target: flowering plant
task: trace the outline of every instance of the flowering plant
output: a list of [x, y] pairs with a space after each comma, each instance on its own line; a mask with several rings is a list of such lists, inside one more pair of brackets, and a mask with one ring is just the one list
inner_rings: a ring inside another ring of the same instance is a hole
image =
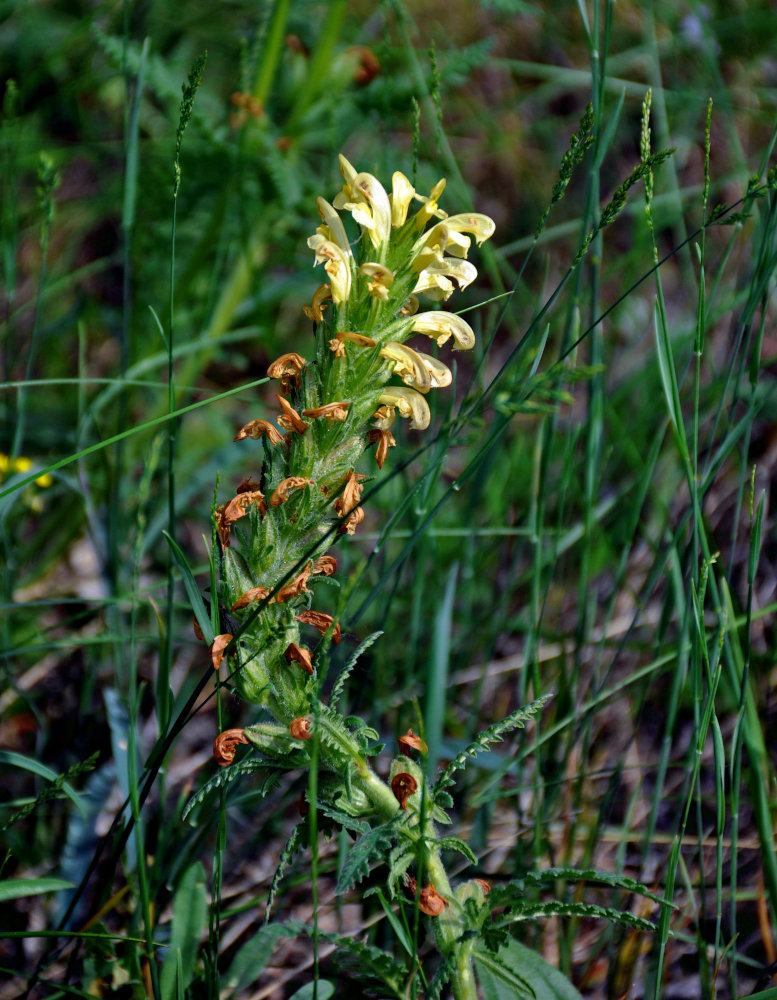
[[[433, 778], [424, 767], [426, 744], [410, 729], [401, 739], [385, 780], [370, 763], [382, 750], [377, 733], [362, 720], [340, 714], [339, 703], [354, 657], [323, 700], [326, 645], [342, 641], [341, 624], [330, 610], [313, 609], [313, 580], [337, 573], [337, 559], [327, 551], [335, 536], [352, 535], [364, 517], [361, 500], [367, 474], [356, 469], [364, 450], [374, 447], [373, 457], [380, 470], [395, 442], [392, 429], [398, 414], [419, 431], [430, 425], [429, 392], [450, 385], [452, 373], [444, 362], [406, 342], [415, 333], [462, 351], [474, 347], [474, 330], [458, 315], [442, 310], [420, 311], [421, 296], [440, 302], [476, 279], [476, 268], [466, 259], [473, 238], [479, 246], [493, 234], [494, 222], [480, 213], [447, 215], [438, 204], [446, 183], [442, 179], [427, 196], [418, 194], [404, 173], [394, 172], [390, 193], [369, 173], [359, 172], [341, 155], [344, 184], [332, 203], [318, 198], [321, 224], [307, 242], [330, 279], [319, 286], [305, 312], [314, 322], [314, 358], [288, 352], [270, 364], [268, 375], [278, 383], [276, 421], [253, 417], [237, 433], [235, 441], [261, 441], [263, 456], [258, 482], [248, 477], [215, 513], [214, 525], [221, 555], [218, 597], [223, 632], [209, 637], [213, 666], [232, 663], [230, 678], [241, 698], [261, 706], [270, 717], [245, 728], [224, 730], [214, 741], [215, 760], [224, 767], [233, 764], [238, 744], [252, 745], [252, 755], [242, 764], [278, 772], [308, 767], [311, 775], [307, 804], [313, 814], [346, 830], [356, 841], [339, 875], [338, 891], [349, 891], [379, 863], [386, 863], [388, 896], [399, 906], [410, 905], [431, 921], [438, 958], [430, 977], [417, 954], [405, 965], [369, 945], [338, 937], [336, 943], [359, 957], [397, 998], [417, 992], [419, 979], [427, 984], [427, 996], [439, 996], [448, 982], [456, 1000], [475, 1000], [476, 978], [497, 980], [532, 996], [532, 976], [558, 974], [535, 955], [530, 963], [505, 931], [511, 922], [556, 911], [524, 901], [521, 882], [493, 889], [478, 877], [452, 884], [443, 861], [443, 852], [457, 852], [473, 865], [477, 859], [464, 840], [437, 832], [448, 823], [454, 773], [481, 751], [533, 718], [548, 699], [540, 698], [489, 728]], [[340, 211], [348, 212], [361, 231], [353, 244]], [[302, 823], [291, 839], [286, 855], [304, 844]], [[317, 632], [323, 638], [312, 648], [308, 636]], [[627, 914], [629, 924], [653, 926]]]

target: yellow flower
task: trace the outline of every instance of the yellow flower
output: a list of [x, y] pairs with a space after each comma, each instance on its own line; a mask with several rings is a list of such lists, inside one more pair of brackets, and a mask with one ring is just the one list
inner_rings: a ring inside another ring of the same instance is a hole
[[350, 297], [351, 285], [350, 250], [346, 253], [339, 244], [327, 238], [321, 233], [317, 232], [307, 240], [307, 246], [315, 252], [314, 266], [320, 263], [325, 263], [325, 269], [331, 280], [331, 286], [332, 300], [337, 304], [345, 302]]
[[[31, 459], [23, 456], [18, 457], [12, 461], [8, 455], [0, 452], [0, 480], [2, 480], [7, 472], [16, 473], [22, 473], [27, 472], [33, 467], [33, 463]], [[53, 483], [53, 478], [50, 474], [46, 473], [35, 479], [35, 484], [42, 488], [50, 487]]]
[[376, 262], [365, 262], [359, 269], [359, 274], [367, 279], [369, 295], [382, 301], [387, 301], [389, 296], [389, 290], [394, 281], [395, 274], [384, 265]]
[[426, 393], [432, 388], [437, 388], [449, 385], [452, 380], [451, 372], [445, 364], [433, 357], [422, 352], [417, 351], [405, 345], [390, 341], [383, 345], [379, 353], [396, 364], [394, 370], [406, 384]]
[[424, 268], [419, 274], [417, 282], [413, 289], [413, 293], [423, 293], [434, 301], [447, 300], [454, 290], [454, 286], [448, 278], [452, 277], [457, 283], [461, 291], [472, 283], [477, 276], [477, 269], [468, 261], [449, 257], [441, 258], [440, 262]]
[[445, 188], [447, 181], [443, 178], [434, 185], [428, 197], [417, 194], [414, 195], [415, 199], [423, 203], [423, 207], [416, 213], [415, 222], [419, 229], [423, 229], [426, 224], [431, 218], [435, 217], [443, 219], [447, 218], [447, 213], [439, 209], [437, 203]]
[[429, 425], [431, 417], [429, 408], [423, 395], [411, 388], [389, 386], [384, 389], [379, 398], [379, 403], [390, 408], [385, 421], [378, 421], [377, 426], [385, 429], [393, 422], [394, 414], [394, 409], [399, 410], [400, 416], [411, 419], [410, 429], [425, 430]]
[[392, 192], [390, 199], [392, 214], [392, 227], [398, 228], [405, 224], [410, 203], [415, 195], [415, 190], [406, 175], [398, 171], [392, 175]]
[[371, 173], [357, 173], [347, 159], [341, 154], [339, 158], [342, 172], [346, 182], [343, 188], [334, 199], [334, 207], [338, 209], [344, 208], [350, 212], [355, 220], [367, 234], [375, 248], [384, 248], [389, 241], [392, 219], [392, 210], [388, 195], [382, 185]]
[[456, 314], [442, 311], [428, 311], [414, 316], [412, 322], [412, 332], [422, 333], [436, 340], [438, 346], [445, 344], [451, 337], [454, 341], [453, 350], [468, 350], [473, 348], [475, 343], [475, 335], [469, 324]]

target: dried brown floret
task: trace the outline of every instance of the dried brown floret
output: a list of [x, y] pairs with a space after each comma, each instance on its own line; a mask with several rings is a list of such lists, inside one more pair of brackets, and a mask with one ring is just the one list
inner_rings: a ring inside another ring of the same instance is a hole
[[279, 444], [283, 442], [283, 436], [273, 424], [265, 420], [255, 419], [250, 421], [242, 427], [233, 440], [236, 442], [247, 438], [258, 439], [265, 435], [267, 436], [271, 444]]
[[325, 555], [316, 559], [313, 564], [312, 573], [327, 576], [332, 576], [336, 571], [338, 566], [336, 558], [330, 555]]
[[309, 562], [301, 573], [291, 581], [279, 589], [274, 599], [277, 603], [282, 603], [300, 595], [302, 592], [310, 592], [305, 584], [313, 571]]
[[313, 296], [312, 302], [310, 307], [303, 307], [303, 311], [307, 317], [317, 322], [323, 321], [323, 311], [326, 305], [332, 298], [330, 283], [324, 283], [317, 288]]
[[422, 889], [419, 896], [419, 909], [425, 914], [434, 917], [439, 916], [448, 904], [446, 900], [436, 891], [434, 887], [430, 884]]
[[289, 665], [293, 662], [297, 662], [305, 672], [311, 675], [313, 674], [312, 656], [309, 650], [294, 643], [290, 643], [284, 653], [284, 658]]
[[396, 445], [396, 441], [392, 433], [388, 429], [374, 428], [368, 431], [368, 441], [371, 443], [377, 441], [378, 443], [375, 455], [376, 461], [381, 470], [387, 456], [388, 448]]
[[213, 666], [215, 670], [219, 669], [224, 656], [224, 651], [234, 637], [230, 634], [221, 634], [216, 636], [210, 648], [211, 655]]
[[293, 719], [289, 727], [290, 732], [292, 737], [299, 740], [308, 740], [312, 738], [311, 725], [310, 720], [303, 717]]
[[366, 477], [351, 470], [348, 474], [343, 492], [336, 500], [334, 506], [337, 514], [345, 519], [337, 530], [341, 533], [353, 534], [357, 525], [364, 519], [364, 510], [358, 506], [363, 488], [361, 481]]
[[[333, 617], [325, 613], [319, 612], [312, 610], [306, 610], [294, 616], [302, 623], [311, 625], [324, 635], [331, 625], [333, 621]], [[332, 634], [332, 641], [336, 644], [340, 644], [342, 636], [339, 623], [335, 625]]]
[[277, 419], [278, 423], [286, 430], [302, 434], [307, 430], [308, 425], [303, 421], [298, 413], [283, 396], [276, 394], [283, 412]]
[[270, 506], [275, 507], [285, 503], [288, 498], [288, 494], [290, 490], [304, 487], [306, 485], [314, 485], [314, 480], [298, 476], [293, 476], [282, 480], [274, 490], [270, 498]]
[[399, 772], [391, 779], [391, 789], [402, 810], [406, 810], [408, 799], [417, 791], [418, 785], [417, 780], [410, 774], [406, 772]]
[[226, 504], [216, 509], [216, 524], [219, 537], [222, 547], [227, 547], [230, 543], [231, 526], [233, 522], [245, 516], [248, 512], [248, 508], [253, 504], [258, 504], [262, 517], [266, 513], [267, 507], [264, 501], [264, 495], [258, 489], [239, 493]]
[[243, 729], [236, 728], [227, 730], [221, 733], [215, 738], [213, 746], [214, 757], [218, 765], [223, 767], [227, 766], [233, 762], [236, 751], [236, 745], [241, 744], [247, 744], [250, 742], [245, 736]]
[[269, 591], [267, 587], [258, 586], [250, 589], [239, 597], [237, 601], [232, 606], [233, 611], [242, 609], [253, 603], [257, 603], [267, 598]]
[[411, 750], [415, 750], [424, 753], [428, 753], [428, 747], [424, 740], [413, 732], [411, 727], [406, 734], [398, 738], [398, 743], [400, 751], [408, 756]]
[[297, 389], [300, 385], [300, 372], [306, 363], [306, 359], [294, 352], [283, 354], [268, 367], [267, 373], [269, 377], [280, 380], [282, 393], [289, 393], [292, 381]]
[[348, 413], [349, 402], [331, 402], [315, 408], [303, 410], [303, 416], [311, 418], [317, 418], [322, 417], [330, 421], [345, 421], [347, 417]]

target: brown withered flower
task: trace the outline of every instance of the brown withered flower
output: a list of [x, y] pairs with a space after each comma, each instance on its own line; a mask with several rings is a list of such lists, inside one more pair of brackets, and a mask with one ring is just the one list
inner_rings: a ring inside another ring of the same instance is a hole
[[317, 289], [313, 296], [311, 306], [304, 306], [303, 311], [308, 318], [318, 322], [323, 321], [323, 311], [326, 306], [331, 300], [332, 296], [330, 284], [328, 282], [320, 285]]
[[242, 427], [234, 438], [235, 442], [249, 438], [258, 440], [264, 435], [266, 435], [271, 444], [277, 445], [283, 442], [283, 436], [274, 425], [268, 421], [260, 419], [253, 419]]
[[314, 480], [298, 476], [292, 476], [281, 481], [274, 490], [270, 498], [270, 506], [275, 507], [285, 503], [291, 490], [302, 488], [307, 485], [314, 485]]
[[338, 566], [336, 558], [330, 555], [325, 555], [316, 559], [313, 564], [312, 573], [327, 576], [332, 576], [336, 571]]
[[490, 883], [485, 880], [478, 878], [474, 879], [474, 881], [481, 886], [485, 895], [487, 895], [490, 893], [491, 887]]
[[334, 421], [345, 421], [347, 417], [348, 413], [349, 402], [331, 402], [315, 408], [303, 410], [303, 416], [310, 418], [324, 418], [331, 422]]
[[[324, 635], [331, 625], [333, 621], [333, 617], [325, 613], [319, 612], [312, 610], [306, 610], [294, 616], [302, 623], [311, 625]], [[341, 628], [338, 622], [333, 629], [332, 638], [333, 643], [340, 644], [342, 636]]]
[[269, 591], [266, 587], [258, 586], [250, 589], [239, 597], [237, 601], [232, 606], [233, 611], [239, 610], [248, 606], [253, 603], [257, 603], [267, 598]]
[[204, 640], [204, 635], [200, 627], [195, 615], [192, 616], [193, 630], [196, 638], [201, 641]]
[[305, 672], [311, 675], [313, 674], [312, 656], [309, 650], [294, 643], [290, 643], [284, 653], [284, 658], [289, 665], [293, 662], [297, 662]]
[[421, 889], [418, 905], [421, 912], [429, 916], [434, 917], [439, 916], [448, 904], [446, 900], [441, 896], [431, 884]]
[[300, 372], [306, 363], [306, 359], [294, 352], [283, 354], [268, 367], [267, 374], [271, 378], [280, 380], [282, 392], [288, 395], [292, 382], [298, 390], [300, 383]]
[[277, 603], [282, 603], [300, 595], [302, 592], [310, 592], [306, 584], [312, 572], [312, 569], [309, 562], [301, 573], [291, 581], [279, 589], [274, 599]]
[[396, 441], [392, 433], [388, 429], [374, 428], [368, 432], [368, 439], [369, 443], [378, 442], [375, 454], [375, 458], [379, 468], [382, 469], [384, 463], [388, 452], [388, 448], [396, 446]]
[[213, 749], [214, 757], [218, 765], [224, 767], [229, 765], [233, 762], [238, 744], [247, 744], [250, 742], [246, 737], [243, 729], [237, 728], [223, 731], [214, 739]]
[[233, 639], [233, 635], [229, 634], [221, 634], [216, 636], [210, 648], [211, 656], [214, 670], [219, 670], [222, 661], [225, 654], [224, 652], [226, 648]]
[[292, 737], [296, 739], [305, 741], [312, 738], [311, 724], [309, 719], [301, 717], [293, 719], [289, 727], [290, 732]]
[[400, 806], [400, 810], [406, 810], [408, 799], [417, 791], [418, 785], [417, 780], [410, 774], [406, 772], [399, 772], [391, 779], [391, 789]]
[[282, 413], [277, 419], [278, 423], [286, 430], [302, 434], [307, 430], [308, 425], [301, 418], [299, 414], [282, 395], [276, 394], [276, 397], [281, 405]]
[[414, 750], [424, 753], [428, 753], [428, 747], [424, 740], [413, 732], [411, 727], [406, 734], [398, 738], [398, 743], [400, 751], [409, 757], [411, 751]]
[[216, 526], [221, 545], [225, 548], [230, 545], [231, 526], [235, 521], [247, 515], [249, 507], [254, 504], [258, 505], [261, 515], [265, 515], [267, 507], [264, 501], [264, 494], [258, 490], [252, 490], [239, 493], [226, 504], [216, 509]]
[[364, 510], [358, 506], [363, 488], [361, 481], [366, 477], [351, 470], [348, 474], [343, 492], [334, 503], [335, 510], [340, 517], [347, 517], [338, 529], [339, 533], [353, 534], [357, 525], [364, 519]]

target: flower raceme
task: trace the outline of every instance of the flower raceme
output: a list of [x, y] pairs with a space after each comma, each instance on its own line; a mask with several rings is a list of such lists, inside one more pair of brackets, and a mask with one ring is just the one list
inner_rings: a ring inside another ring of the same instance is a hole
[[260, 441], [263, 451], [259, 481], [248, 478], [214, 514], [221, 553], [220, 603], [231, 625], [214, 644], [233, 666], [236, 688], [245, 699], [262, 704], [285, 726], [307, 714], [315, 656], [304, 644], [303, 628], [339, 642], [341, 628], [329, 615], [311, 609], [318, 578], [335, 572], [337, 560], [324, 554], [333, 534], [353, 534], [365, 515], [360, 503], [365, 475], [355, 470], [363, 451], [375, 443], [375, 460], [381, 469], [395, 440], [391, 430], [397, 414], [410, 420], [410, 428], [422, 430], [430, 424], [429, 392], [451, 385], [451, 371], [443, 361], [405, 342], [414, 335], [426, 336], [440, 347], [452, 341], [453, 350], [472, 349], [476, 335], [463, 318], [443, 310], [420, 311], [420, 295], [440, 303], [475, 280], [476, 270], [466, 258], [473, 240], [480, 245], [494, 233], [493, 220], [477, 212], [448, 216], [438, 205], [446, 184], [438, 181], [428, 196], [419, 194], [403, 173], [393, 174], [390, 193], [371, 173], [360, 172], [341, 155], [342, 188], [331, 201], [316, 199], [321, 223], [306, 243], [329, 280], [318, 287], [305, 314], [314, 321], [314, 355], [287, 352], [270, 365], [267, 375], [276, 382], [280, 411], [274, 420], [252, 418], [238, 432], [234, 441]]

